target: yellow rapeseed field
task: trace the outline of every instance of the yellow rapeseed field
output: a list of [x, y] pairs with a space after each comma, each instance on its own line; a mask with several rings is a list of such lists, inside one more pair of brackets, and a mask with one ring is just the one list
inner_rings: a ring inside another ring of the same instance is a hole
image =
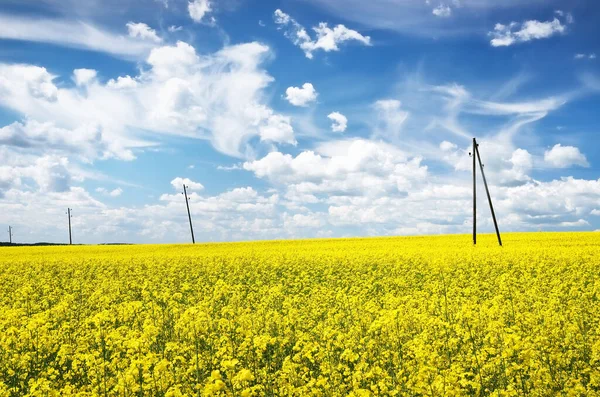
[[0, 248], [0, 396], [488, 396], [600, 396], [600, 233], [534, 233], [504, 235], [504, 248], [497, 247], [494, 235], [481, 236], [479, 246], [473, 247], [468, 236], [312, 240], [194, 245]]

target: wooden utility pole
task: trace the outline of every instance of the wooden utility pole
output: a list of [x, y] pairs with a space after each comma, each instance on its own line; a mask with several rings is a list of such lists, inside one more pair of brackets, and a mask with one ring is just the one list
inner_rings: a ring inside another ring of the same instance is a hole
[[473, 138], [473, 195], [474, 199], [473, 206], [473, 240], [476, 245], [476, 230], [475, 226], [476, 222], [476, 195], [475, 188], [476, 190], [475, 179], [476, 172], [475, 161], [475, 155], [479, 163], [480, 168], [491, 212], [498, 241], [500, 246], [502, 246], [502, 242], [493, 206], [491, 197], [484, 172], [484, 166], [483, 166], [478, 148], [478, 145], [475, 138]]
[[189, 206], [189, 200], [187, 194], [186, 186], [184, 183], [183, 186], [184, 191], [183, 193], [185, 197], [186, 204], [189, 222], [191, 233], [192, 241], [194, 245], [195, 243], [195, 241], [193, 228], [191, 216]]
[[473, 197], [473, 243], [475, 246], [476, 242], [476, 160], [475, 156], [476, 148], [476, 140], [477, 139], [473, 138], [473, 149], [472, 153], [473, 161]]
[[69, 235], [69, 244], [72, 245], [72, 239], [71, 222], [71, 217], [72, 217], [71, 213], [72, 209], [68, 208], [67, 214], [68, 216]]

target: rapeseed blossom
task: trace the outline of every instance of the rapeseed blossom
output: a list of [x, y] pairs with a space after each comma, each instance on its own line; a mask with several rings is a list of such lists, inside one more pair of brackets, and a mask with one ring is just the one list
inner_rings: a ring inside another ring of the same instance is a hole
[[468, 236], [283, 241], [200, 245], [0, 248], [0, 396], [489, 396], [600, 396], [600, 235], [596, 233], [504, 234], [504, 248], [495, 246], [494, 236], [481, 236], [478, 246], [473, 247]]

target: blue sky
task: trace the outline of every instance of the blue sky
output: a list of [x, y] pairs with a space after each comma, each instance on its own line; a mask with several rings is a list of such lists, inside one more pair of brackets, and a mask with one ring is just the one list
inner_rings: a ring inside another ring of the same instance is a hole
[[[502, 231], [600, 230], [600, 173], [598, 135], [600, 95], [599, 38], [600, 6], [591, 1], [552, 1], [430, 0], [296, 0], [274, 1], [225, 0], [25, 1], [7, 0], [0, 11], [0, 224], [13, 226], [16, 241], [67, 241], [66, 207], [73, 208], [74, 242], [185, 242], [190, 240], [184, 200], [180, 193], [184, 181], [191, 187], [190, 205], [198, 242], [309, 237], [470, 233], [471, 224], [471, 138], [477, 137]], [[480, 231], [493, 231], [483, 189], [478, 204]]]

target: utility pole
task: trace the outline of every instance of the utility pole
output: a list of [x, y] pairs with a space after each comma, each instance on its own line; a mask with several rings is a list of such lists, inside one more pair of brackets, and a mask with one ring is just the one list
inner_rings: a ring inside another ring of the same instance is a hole
[[12, 228], [9, 224], [8, 230], [9, 238], [9, 244], [12, 244], [12, 238], [13, 234], [12, 232]]
[[72, 245], [72, 240], [71, 223], [71, 217], [72, 217], [71, 213], [72, 209], [68, 208], [67, 214], [68, 216], [69, 235], [69, 244]]
[[473, 214], [473, 244], [476, 245], [476, 160], [475, 155], [476, 145], [476, 140], [477, 139], [473, 138], [473, 156], [472, 154], [473, 160]]
[[499, 245], [502, 246], [501, 238], [492, 202], [491, 197], [485, 176], [484, 171], [484, 166], [482, 163], [477, 143], [475, 138], [473, 138], [473, 196], [474, 200], [473, 205], [473, 240], [476, 245], [476, 230], [475, 226], [476, 222], [476, 195], [475, 188], [476, 190], [475, 177], [476, 173], [475, 160], [475, 156], [477, 157], [482, 175], [483, 180], [492, 216]]
[[186, 186], [184, 183], [183, 186], [184, 191], [183, 193], [185, 197], [186, 204], [189, 222], [192, 240], [193, 244], [195, 244], [195, 241], [193, 228], [191, 216], [189, 206], [189, 200], [187, 194]]

